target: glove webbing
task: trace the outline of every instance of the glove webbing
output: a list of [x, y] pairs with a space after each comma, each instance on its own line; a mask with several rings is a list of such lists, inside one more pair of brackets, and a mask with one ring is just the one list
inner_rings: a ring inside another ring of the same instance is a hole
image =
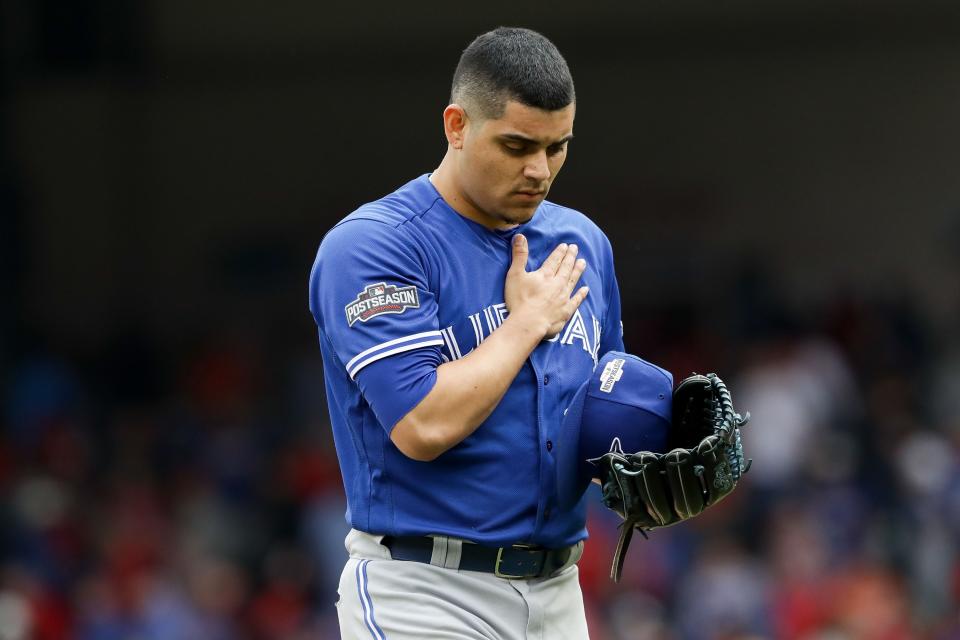
[[735, 413], [733, 408], [732, 397], [724, 382], [715, 373], [709, 373], [706, 377], [710, 380], [715, 399], [720, 404], [720, 415], [715, 426], [715, 432], [726, 444], [731, 444], [734, 437], [734, 431], [738, 425], [740, 416]]
[[725, 383], [714, 372], [705, 376], [710, 379], [713, 390], [721, 409], [721, 418], [718, 422], [716, 432], [726, 444], [731, 445], [728, 449], [729, 460], [735, 482], [748, 471], [752, 463], [752, 459], [745, 460], [742, 454], [740, 428], [748, 423], [751, 416], [749, 410], [742, 416], [734, 411], [731, 395]]

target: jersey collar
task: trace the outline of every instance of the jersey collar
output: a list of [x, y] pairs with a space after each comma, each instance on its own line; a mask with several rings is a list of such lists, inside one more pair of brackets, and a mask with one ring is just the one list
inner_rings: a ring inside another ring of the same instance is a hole
[[444, 210], [460, 219], [472, 232], [484, 240], [489, 241], [493, 240], [508, 244], [516, 234], [535, 227], [542, 215], [543, 202], [539, 206], [529, 221], [511, 228], [502, 230], [491, 229], [464, 216], [450, 206], [429, 179], [431, 173], [426, 173], [416, 180], [418, 191], [421, 191], [427, 200], [437, 202]]

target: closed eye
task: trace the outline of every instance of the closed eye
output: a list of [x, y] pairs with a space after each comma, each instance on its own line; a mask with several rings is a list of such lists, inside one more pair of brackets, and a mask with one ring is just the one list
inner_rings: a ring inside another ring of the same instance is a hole
[[[510, 135], [501, 139], [501, 143], [505, 151], [511, 155], [520, 156], [531, 153], [541, 148], [540, 143], [517, 136]], [[567, 145], [572, 138], [572, 134], [563, 139], [546, 146], [545, 150], [549, 156], [555, 156], [566, 150]]]

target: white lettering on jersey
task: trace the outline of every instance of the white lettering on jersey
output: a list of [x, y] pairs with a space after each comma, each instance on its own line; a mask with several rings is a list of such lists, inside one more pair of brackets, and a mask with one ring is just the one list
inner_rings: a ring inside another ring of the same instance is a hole
[[561, 344], [572, 345], [574, 339], [578, 339], [582, 342], [582, 347], [588, 354], [592, 354], [593, 350], [582, 316], [579, 309], [577, 309], [567, 324], [566, 329], [563, 333]]
[[480, 312], [468, 316], [474, 332], [475, 340], [475, 346], [479, 346], [485, 338], [480, 320]]
[[497, 326], [499, 327], [503, 322], [509, 314], [509, 312], [506, 307], [505, 303], [501, 303], [494, 305], [491, 308], [497, 320]]
[[454, 327], [450, 326], [441, 330], [441, 335], [447, 348], [452, 360], [456, 360], [462, 358], [463, 356], [461, 352], [453, 330]]
[[599, 321], [596, 317], [591, 315], [592, 320], [594, 341], [591, 353], [594, 362], [594, 366], [598, 365], [598, 360], [602, 329]]
[[[444, 362], [459, 359], [477, 347], [494, 331], [503, 324], [509, 313], [505, 303], [498, 303], [487, 307], [467, 317], [473, 332], [474, 346], [464, 354], [461, 349], [456, 337], [453, 325], [441, 330], [445, 345]], [[592, 338], [581, 311], [577, 309], [571, 318], [556, 335], [544, 341], [558, 342], [562, 345], [572, 345], [575, 340], [579, 340], [584, 351], [590, 355], [596, 365], [598, 361], [601, 335], [601, 326], [599, 320], [591, 314]]]
[[[507, 309], [505, 303], [499, 303], [484, 308], [483, 310], [469, 316], [470, 321], [474, 332], [475, 342], [475, 346], [479, 346], [483, 340], [500, 326], [509, 314]], [[480, 317], [481, 313], [483, 314], [483, 322]]]
[[488, 335], [494, 331], [498, 326], [495, 322], [494, 316], [492, 312], [492, 307], [488, 307], [483, 309], [485, 319], [488, 330]]

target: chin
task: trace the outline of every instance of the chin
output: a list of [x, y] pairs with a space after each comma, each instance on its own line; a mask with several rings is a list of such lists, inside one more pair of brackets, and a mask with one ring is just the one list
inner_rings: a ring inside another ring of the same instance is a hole
[[515, 212], [501, 217], [506, 223], [518, 225], [520, 224], [524, 224], [530, 221], [534, 215], [536, 208], [533, 209]]
[[540, 205], [540, 201], [526, 206], [512, 206], [506, 209], [502, 217], [505, 219], [517, 224], [521, 224], [529, 221], [534, 215]]

